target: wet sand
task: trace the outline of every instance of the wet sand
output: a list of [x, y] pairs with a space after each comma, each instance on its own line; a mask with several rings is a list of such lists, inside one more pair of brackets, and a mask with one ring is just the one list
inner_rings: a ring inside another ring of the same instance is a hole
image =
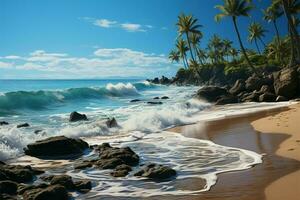
[[[251, 150], [264, 155], [262, 164], [257, 165], [250, 169], [242, 171], [220, 174], [216, 185], [212, 187], [210, 191], [194, 196], [176, 197], [175, 199], [185, 199], [198, 200], [202, 199], [225, 200], [275, 200], [279, 199], [298, 200], [300, 197], [300, 180], [299, 176], [300, 168], [300, 133], [296, 136], [297, 125], [300, 130], [299, 118], [300, 120], [300, 104], [291, 106], [289, 109], [279, 109], [261, 112], [241, 117], [201, 123], [174, 128], [168, 131], [179, 132], [186, 136], [202, 139], [209, 139], [218, 144], [246, 149]], [[189, 184], [194, 186], [199, 183], [191, 181]], [[289, 127], [294, 127], [293, 131]], [[292, 131], [294, 137], [291, 137]], [[173, 199], [168, 197], [165, 199]]]

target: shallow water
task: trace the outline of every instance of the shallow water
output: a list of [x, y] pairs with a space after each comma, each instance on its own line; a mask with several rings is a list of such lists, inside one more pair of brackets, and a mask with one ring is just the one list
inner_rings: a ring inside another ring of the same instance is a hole
[[[168, 128], [179, 125], [189, 124], [204, 120], [212, 120], [282, 106], [288, 106], [287, 102], [274, 104], [270, 103], [264, 103], [260, 104], [254, 103], [213, 107], [208, 103], [191, 98], [199, 87], [183, 87], [154, 85], [144, 81], [136, 80], [114, 80], [100, 81], [94, 80], [82, 81], [59, 81], [24, 81], [16, 82], [12, 85], [4, 81], [0, 91], [0, 120], [8, 121], [11, 125], [5, 126], [0, 126], [0, 160], [4, 160], [22, 156], [23, 149], [27, 144], [36, 140], [56, 135], [64, 135], [77, 138], [82, 137], [91, 144], [99, 144], [103, 142], [109, 142], [117, 146], [129, 146], [141, 156], [143, 164], [153, 162], [167, 165], [174, 168], [178, 173], [176, 179], [160, 183], [142, 180], [138, 180], [130, 175], [125, 178], [111, 178], [108, 171], [84, 170], [80, 172], [70, 170], [66, 172], [76, 178], [87, 178], [94, 181], [93, 190], [81, 198], [90, 197], [96, 198], [100, 195], [106, 195], [122, 197], [146, 197], [158, 195], [174, 195], [193, 194], [208, 190], [216, 182], [218, 173], [246, 169], [261, 162], [261, 155], [250, 151], [217, 145], [209, 141], [187, 138], [181, 135], [164, 131]], [[72, 123], [68, 122], [69, 113], [75, 110], [87, 114], [89, 121]], [[181, 183], [189, 179], [199, 179], [204, 180], [203, 186], [194, 188], [182, 187]], [[108, 117], [115, 117], [120, 127], [108, 129], [104, 120]], [[16, 125], [27, 121], [31, 127], [18, 129]], [[146, 101], [162, 101], [162, 105], [148, 105]], [[153, 97], [169, 96], [166, 100], [153, 100]], [[142, 101], [130, 104], [131, 99], [141, 99]], [[42, 130], [37, 135], [34, 130]], [[93, 153], [85, 156], [93, 156]]]

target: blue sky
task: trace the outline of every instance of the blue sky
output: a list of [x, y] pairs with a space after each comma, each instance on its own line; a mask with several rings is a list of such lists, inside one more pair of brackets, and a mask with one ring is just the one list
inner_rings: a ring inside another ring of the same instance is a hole
[[[203, 26], [202, 30], [204, 34], [203, 48], [211, 36], [216, 33], [222, 37], [230, 39], [236, 42], [236, 38], [231, 21], [227, 19], [218, 24], [214, 20], [214, 16], [219, 11], [213, 7], [217, 4], [222, 4], [222, 0], [0, 0], [0, 78], [95, 78], [120, 77], [151, 77], [163, 75], [173, 76], [179, 66], [168, 62], [167, 53], [172, 49], [177, 35], [175, 24], [179, 13], [193, 14]], [[247, 27], [251, 20], [262, 22], [269, 31], [265, 40], [270, 40], [274, 35], [273, 27], [269, 24], [262, 21], [261, 9], [267, 7], [271, 0], [264, 0], [256, 4], [256, 10], [252, 12], [252, 19], [240, 18], [239, 23], [243, 39], [248, 46], [253, 47], [246, 42], [247, 32]], [[286, 34], [286, 22], [281, 18], [279, 25], [281, 34]]]

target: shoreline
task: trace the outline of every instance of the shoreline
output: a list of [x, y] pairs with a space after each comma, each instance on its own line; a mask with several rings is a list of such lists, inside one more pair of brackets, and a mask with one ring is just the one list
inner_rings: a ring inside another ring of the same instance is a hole
[[[199, 123], [193, 125], [181, 126], [169, 129], [169, 131], [183, 134], [184, 136], [201, 139], [208, 139], [220, 145], [230, 146], [250, 150], [263, 155], [263, 163], [255, 166], [248, 170], [219, 174], [217, 184], [209, 191], [187, 199], [220, 199], [259, 200], [272, 200], [283, 199], [296, 200], [300, 192], [295, 188], [299, 188], [300, 166], [299, 152], [300, 148], [300, 135], [297, 136], [299, 141], [296, 147], [290, 147], [290, 141], [296, 141], [295, 137], [296, 124], [291, 132], [290, 125], [292, 123], [300, 117], [300, 104], [299, 103], [283, 108], [278, 108], [266, 110], [239, 116]], [[290, 117], [290, 121], [282, 121], [282, 116], [286, 116]], [[285, 123], [281, 130], [276, 130], [278, 125]]]

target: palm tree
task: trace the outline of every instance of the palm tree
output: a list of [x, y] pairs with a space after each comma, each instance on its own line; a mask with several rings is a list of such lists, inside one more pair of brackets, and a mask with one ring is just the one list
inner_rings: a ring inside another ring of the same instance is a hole
[[259, 75], [256, 70], [255, 68], [250, 61], [248, 57], [242, 42], [240, 34], [238, 29], [237, 22], [237, 17], [242, 16], [248, 17], [250, 12], [253, 7], [251, 6], [247, 0], [224, 0], [224, 5], [218, 5], [215, 7], [221, 11], [221, 13], [216, 15], [215, 19], [218, 23], [222, 18], [227, 17], [231, 17], [233, 22], [236, 33], [238, 37], [238, 39], [241, 49], [248, 64], [251, 68], [255, 74]]
[[274, 3], [277, 4], [281, 4], [282, 7], [285, 15], [288, 21], [288, 29], [291, 40], [291, 59], [289, 65], [290, 66], [296, 66], [294, 65], [300, 62], [300, 44], [298, 31], [293, 22], [293, 15], [297, 15], [299, 13], [300, 9], [300, 1], [298, 0], [275, 0]]
[[188, 68], [189, 67], [188, 62], [186, 56], [186, 52], [190, 49], [186, 46], [186, 42], [181, 38], [179, 38], [176, 43], [176, 47], [179, 53], [179, 55], [182, 60], [184, 64], [185, 68]]
[[180, 59], [180, 56], [179, 51], [176, 50], [172, 50], [169, 54], [169, 58], [173, 63], [174, 61], [178, 63]]
[[198, 58], [200, 63], [203, 65], [203, 61], [202, 59], [204, 58], [200, 57], [199, 50], [200, 50], [199, 45], [199, 44], [203, 36], [201, 32], [199, 33], [192, 33], [190, 36], [190, 40], [196, 55], [197, 55]]
[[203, 26], [197, 24], [197, 19], [196, 19], [191, 15], [186, 15], [182, 14], [178, 16], [178, 21], [176, 25], [178, 26], [178, 30], [179, 36], [180, 37], [184, 34], [185, 34], [187, 41], [187, 42], [190, 52], [192, 60], [195, 61], [195, 59], [192, 50], [191, 46], [190, 35], [191, 33], [200, 34], [199, 28]]
[[251, 44], [254, 40], [257, 49], [259, 53], [260, 54], [261, 54], [260, 50], [258, 46], [257, 39], [261, 41], [262, 44], [266, 47], [265, 43], [263, 42], [262, 37], [266, 36], [265, 35], [266, 30], [263, 28], [261, 24], [254, 22], [250, 24], [248, 29], [249, 33], [248, 39], [250, 42]]
[[218, 35], [214, 34], [212, 38], [210, 39], [208, 44], [208, 48], [210, 52], [210, 56], [212, 59], [213, 63], [217, 63], [217, 64], [223, 61], [223, 54], [224, 56], [223, 47], [223, 41]]
[[231, 56], [233, 61], [235, 62], [239, 52], [234, 48], [231, 48], [229, 51], [229, 55]]
[[227, 57], [227, 61], [229, 61], [228, 55], [229, 57], [230, 53], [229, 52], [232, 48], [232, 44], [233, 42], [227, 39], [225, 39], [224, 38], [223, 43], [224, 52]]

